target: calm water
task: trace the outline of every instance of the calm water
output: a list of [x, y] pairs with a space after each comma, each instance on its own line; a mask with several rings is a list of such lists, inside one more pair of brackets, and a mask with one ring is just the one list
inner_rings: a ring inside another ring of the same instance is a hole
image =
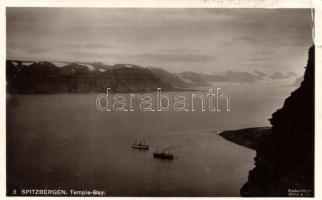
[[[258, 85], [216, 84], [226, 93], [231, 95], [232, 101], [232, 112], [177, 112], [173, 111], [165, 112], [98, 112], [95, 103], [97, 94], [20, 95], [16, 96], [8, 96], [7, 103], [8, 184], [9, 188], [40, 189], [97, 189], [104, 190], [108, 196], [239, 196], [239, 189], [246, 182], [249, 170], [253, 168], [255, 152], [227, 141], [212, 132], [217, 130], [234, 129], [257, 126], [265, 126], [269, 125], [268, 119], [273, 112], [282, 106], [284, 100], [294, 88], [276, 86], [269, 84]], [[164, 161], [153, 159], [152, 152], [157, 149], [161, 149], [168, 146], [172, 147], [171, 151], [178, 157], [173, 161]], [[142, 152], [130, 148], [135, 139], [145, 139], [150, 146], [150, 151]]]

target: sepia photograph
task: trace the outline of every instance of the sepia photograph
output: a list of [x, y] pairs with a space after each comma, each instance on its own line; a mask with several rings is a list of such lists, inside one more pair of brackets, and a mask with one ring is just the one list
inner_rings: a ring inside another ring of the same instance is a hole
[[314, 9], [304, 8], [185, 8], [41, 7], [6, 7], [6, 53], [5, 57], [6, 97], [6, 196], [79, 197], [314, 197], [315, 139], [315, 78], [314, 13]]

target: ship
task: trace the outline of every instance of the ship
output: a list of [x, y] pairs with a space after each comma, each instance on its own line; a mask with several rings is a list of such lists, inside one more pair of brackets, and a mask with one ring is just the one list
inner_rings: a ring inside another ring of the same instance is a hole
[[142, 143], [140, 139], [139, 143], [137, 139], [132, 145], [133, 150], [134, 149], [145, 150], [149, 150], [149, 145], [146, 144], [144, 140]]
[[174, 159], [174, 155], [168, 151], [164, 150], [160, 152], [159, 151], [158, 149], [157, 151], [153, 153], [153, 157], [156, 158], [166, 160], [172, 160]]

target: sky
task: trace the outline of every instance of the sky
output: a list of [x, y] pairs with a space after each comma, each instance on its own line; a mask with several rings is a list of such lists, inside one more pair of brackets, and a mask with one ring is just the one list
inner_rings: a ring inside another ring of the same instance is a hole
[[147, 67], [156, 67], [163, 68], [171, 72], [192, 71], [206, 73], [216, 73], [229, 70], [251, 72], [256, 70], [268, 73], [293, 71], [298, 74], [303, 74], [307, 59], [307, 51], [312, 44], [311, 21], [311, 9], [238, 9], [192, 8], [188, 9], [180, 8], [7, 8], [6, 14], [7, 20], [7, 59], [14, 59], [49, 61], [90, 62], [101, 62], [106, 64], [127, 63], [141, 65]]

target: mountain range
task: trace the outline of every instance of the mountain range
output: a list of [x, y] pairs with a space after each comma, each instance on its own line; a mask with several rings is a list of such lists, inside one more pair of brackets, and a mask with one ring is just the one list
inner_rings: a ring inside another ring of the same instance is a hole
[[26, 94], [33, 93], [82, 93], [104, 91], [110, 87], [112, 92], [143, 92], [156, 91], [157, 88], [161, 88], [164, 90], [173, 90], [178, 87], [185, 87], [185, 83], [170, 73], [164, 72], [159, 69], [151, 69], [129, 64], [118, 64], [111, 66], [99, 64], [88, 65], [72, 63], [62, 67], [58, 67], [50, 62], [34, 62], [28, 65], [25, 65], [20, 61], [7, 60], [7, 91], [10, 93]]
[[[8, 93], [17, 94], [52, 93], [77, 93], [100, 92], [104, 91], [108, 88], [111, 88], [111, 92], [117, 92], [121, 93], [132, 92], [147, 92], [156, 91], [158, 87], [165, 91], [184, 90], [206, 86], [210, 86], [210, 82], [224, 82], [247, 83], [253, 83], [260, 80], [269, 80], [271, 77], [260, 71], [254, 71], [254, 73], [245, 72], [227, 71], [223, 73], [207, 74], [192, 72], [171, 73], [161, 68], [143, 67], [138, 65], [128, 64], [105, 65], [101, 63], [71, 63], [43, 62], [16, 60], [6, 60], [6, 66], [7, 88]], [[277, 71], [273, 79], [282, 79], [297, 76], [290, 72], [284, 75]]]

